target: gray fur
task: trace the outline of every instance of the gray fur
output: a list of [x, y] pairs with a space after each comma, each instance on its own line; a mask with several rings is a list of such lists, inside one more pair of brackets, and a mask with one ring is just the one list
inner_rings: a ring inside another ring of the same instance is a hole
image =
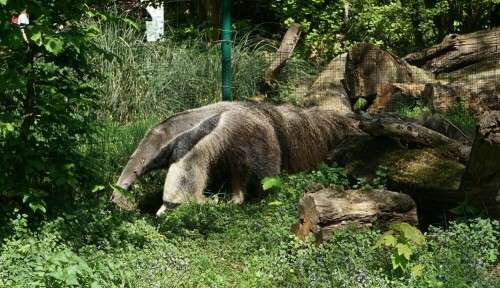
[[[260, 180], [265, 177], [279, 175], [282, 171], [295, 172], [312, 169], [325, 159], [332, 147], [347, 135], [360, 133], [355, 120], [334, 115], [327, 111], [312, 109], [301, 109], [290, 106], [275, 106], [268, 104], [262, 104], [239, 102], [222, 102], [174, 115], [152, 128], [143, 139], [125, 167], [117, 183], [120, 188], [128, 189], [139, 176], [156, 169], [168, 169], [163, 196], [163, 204], [157, 214], [161, 214], [166, 209], [191, 200], [201, 203], [205, 201], [203, 194], [211, 171], [215, 170], [229, 180], [233, 203], [242, 203], [248, 187], [253, 194], [261, 192]], [[119, 195], [114, 192], [113, 201], [119, 203]]]

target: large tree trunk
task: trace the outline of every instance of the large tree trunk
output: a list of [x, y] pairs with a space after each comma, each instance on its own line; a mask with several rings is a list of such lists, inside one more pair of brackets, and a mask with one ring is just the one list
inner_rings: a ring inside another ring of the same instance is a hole
[[500, 40], [500, 29], [496, 28], [495, 29], [480, 31], [463, 35], [451, 34], [444, 38], [442, 42], [425, 50], [409, 54], [402, 58], [411, 64], [432, 72], [436, 74], [453, 71], [487, 59], [492, 59], [500, 56], [500, 50], [498, 44]]
[[298, 214], [300, 221], [292, 226], [292, 232], [303, 240], [311, 231], [315, 237], [318, 244], [326, 240], [328, 236], [334, 228], [353, 224], [357, 226], [367, 225], [370, 226], [375, 217], [377, 220], [377, 224], [388, 224], [392, 222], [407, 222], [413, 225], [418, 224], [416, 203], [407, 195], [400, 193], [382, 190], [346, 190], [341, 186], [333, 185], [325, 189], [321, 186], [305, 194], [299, 199], [298, 208]]
[[480, 121], [479, 126], [474, 143], [472, 148], [471, 155], [461, 182], [459, 190], [463, 193], [470, 203], [474, 205], [478, 208], [487, 208], [490, 217], [496, 218], [500, 218], [500, 111], [492, 111], [486, 113]]

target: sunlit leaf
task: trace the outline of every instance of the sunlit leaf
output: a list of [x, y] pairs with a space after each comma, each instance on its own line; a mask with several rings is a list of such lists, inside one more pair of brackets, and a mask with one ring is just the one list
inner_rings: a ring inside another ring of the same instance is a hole
[[397, 246], [396, 247], [398, 252], [396, 252], [400, 255], [403, 255], [408, 261], [413, 253], [408, 245], [409, 244], [399, 243], [395, 245]]
[[393, 230], [389, 230], [380, 236], [375, 244], [372, 248], [373, 249], [375, 249], [381, 246], [381, 245], [390, 246], [394, 246], [397, 244], [397, 240], [396, 237], [393, 236], [394, 231]]
[[423, 243], [425, 239], [424, 235], [415, 227], [407, 223], [401, 222], [403, 223], [391, 223], [390, 226], [391, 229], [401, 232], [401, 233], [404, 237], [405, 238], [411, 240], [417, 244], [419, 245]]
[[261, 181], [263, 189], [263, 190], [267, 190], [272, 188], [275, 187], [282, 187], [283, 185], [283, 181], [281, 178], [277, 177], [266, 177]]
[[414, 277], [418, 277], [422, 275], [422, 273], [424, 266], [423, 264], [418, 264], [412, 268], [412, 274]]

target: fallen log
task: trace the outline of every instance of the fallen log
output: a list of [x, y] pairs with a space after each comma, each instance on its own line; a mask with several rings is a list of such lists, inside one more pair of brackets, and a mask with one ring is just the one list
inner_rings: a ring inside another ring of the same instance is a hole
[[374, 190], [345, 190], [342, 186], [332, 185], [326, 188], [319, 186], [321, 190], [308, 192], [300, 197], [298, 205], [298, 215], [300, 221], [292, 226], [292, 232], [303, 240], [309, 233], [313, 233], [317, 244], [323, 243], [334, 228], [341, 227], [348, 225], [363, 226], [371, 226], [375, 217], [378, 224], [388, 224], [392, 222], [405, 222], [418, 226], [417, 210], [415, 202], [407, 195], [400, 193], [390, 191], [373, 189]]
[[490, 217], [500, 219], [500, 111], [489, 111], [481, 118], [472, 149], [469, 162], [467, 163], [465, 171], [461, 181], [459, 190], [469, 202], [479, 208], [486, 208]]
[[406, 55], [403, 59], [412, 65], [414, 65], [437, 74], [453, 71], [482, 61], [486, 59], [492, 59], [500, 56], [500, 47], [498, 44], [500, 40], [500, 28], [495, 29], [479, 31], [472, 33], [460, 35], [456, 34], [451, 34], [444, 38], [442, 42], [427, 49]]
[[417, 124], [404, 121], [398, 118], [392, 117], [388, 117], [386, 118], [369, 118], [360, 120], [359, 128], [363, 131], [373, 136], [385, 136], [399, 139], [399, 141], [422, 147], [430, 147], [439, 148], [443, 154], [454, 158], [465, 164], [468, 161], [471, 148], [441, 134], [432, 130]]

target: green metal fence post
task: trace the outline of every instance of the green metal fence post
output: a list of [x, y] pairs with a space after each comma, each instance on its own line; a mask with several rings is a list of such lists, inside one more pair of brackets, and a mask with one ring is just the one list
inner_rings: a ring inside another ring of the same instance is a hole
[[221, 53], [222, 75], [222, 100], [225, 101], [231, 100], [231, 0], [222, 0], [222, 4], [221, 7], [222, 11], [221, 32]]

